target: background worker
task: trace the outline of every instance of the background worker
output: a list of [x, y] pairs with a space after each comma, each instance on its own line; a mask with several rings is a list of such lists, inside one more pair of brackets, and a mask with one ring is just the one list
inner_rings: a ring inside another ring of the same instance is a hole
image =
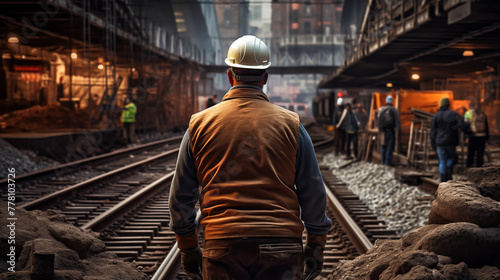
[[360, 125], [358, 120], [356, 116], [351, 108], [351, 104], [347, 103], [345, 106], [344, 112], [340, 121], [339, 126], [345, 127], [346, 139], [345, 148], [346, 146], [346, 157], [347, 159], [351, 158], [351, 143], [354, 151], [354, 158], [357, 158], [358, 152], [358, 132]]
[[[181, 253], [181, 263], [186, 274], [193, 279], [218, 279], [235, 279], [242, 280], [259, 279], [313, 279], [321, 272], [323, 264], [323, 252], [331, 222], [325, 215], [326, 203], [325, 191], [311, 140], [300, 121], [297, 114], [270, 103], [262, 88], [269, 78], [266, 70], [270, 65], [268, 48], [259, 38], [248, 35], [235, 40], [230, 47], [225, 61], [230, 67], [227, 74], [231, 88], [219, 104], [193, 115], [181, 144], [175, 173], [170, 192], [170, 208], [172, 223]], [[201, 224], [204, 228], [203, 254], [198, 245], [195, 217], [195, 205], [199, 198], [202, 217]], [[305, 226], [307, 232], [306, 247], [304, 253], [301, 237]], [[303, 278], [304, 261], [306, 266]]]
[[126, 97], [124, 100], [124, 106], [122, 112], [121, 121], [123, 124], [123, 136], [128, 145], [129, 144], [135, 142], [135, 117], [137, 112], [137, 108], [135, 104], [131, 102], [130, 98]]
[[340, 97], [337, 99], [337, 105], [334, 111], [332, 122], [335, 128], [334, 133], [334, 154], [337, 156], [345, 153], [345, 141], [346, 137], [345, 132], [345, 128], [346, 127], [341, 124], [339, 125], [343, 113], [345, 108], [343, 99], [344, 98]]
[[459, 143], [459, 130], [463, 129], [463, 123], [461, 118], [456, 112], [449, 109], [450, 103], [448, 98], [445, 97], [440, 100], [440, 107], [437, 113], [432, 117], [430, 132], [430, 137], [432, 148], [437, 151], [439, 162], [439, 170], [442, 183], [452, 179], [453, 167], [456, 161], [456, 147]]
[[364, 130], [368, 122], [369, 118], [369, 116], [367, 112], [364, 108], [362, 104], [358, 103], [356, 106], [356, 110], [354, 112], [360, 124], [360, 130]]
[[467, 154], [466, 167], [472, 167], [474, 162], [474, 158], [476, 156], [475, 167], [481, 167], [484, 163], [484, 155], [486, 144], [489, 138], [489, 130], [487, 118], [485, 113], [478, 107], [474, 101], [470, 101], [469, 106], [470, 110], [466, 111], [464, 118], [466, 126], [466, 130], [468, 138]]
[[397, 110], [393, 105], [393, 98], [389, 94], [386, 98], [386, 106], [384, 106], [378, 111], [377, 116], [379, 132], [380, 148], [381, 158], [382, 164], [392, 166], [393, 152], [394, 152], [396, 137], [396, 132], [401, 136], [401, 130], [400, 121]]
[[209, 108], [217, 104], [217, 95], [216, 94], [212, 95], [209, 99], [208, 97], [206, 104], [206, 108]]

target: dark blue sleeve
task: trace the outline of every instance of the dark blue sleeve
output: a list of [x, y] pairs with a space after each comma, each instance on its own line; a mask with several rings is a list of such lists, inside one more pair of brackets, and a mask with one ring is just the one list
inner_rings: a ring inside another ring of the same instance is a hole
[[395, 118], [395, 127], [400, 134], [401, 131], [401, 125], [400, 120], [397, 109], [395, 107], [391, 107], [393, 111]]
[[190, 234], [194, 232], [197, 226], [196, 220], [196, 213], [195, 206], [199, 198], [199, 184], [196, 173], [197, 174], [190, 145], [189, 131], [186, 131], [181, 143], [174, 176], [171, 184], [169, 204], [171, 219], [171, 223], [170, 225], [176, 234], [181, 236]]
[[316, 158], [316, 156], [312, 142], [304, 127], [300, 124], [296, 165], [296, 176], [295, 181], [299, 203], [301, 208], [301, 218], [304, 223], [307, 232], [316, 235], [322, 235], [326, 234], [332, 225], [325, 213], [326, 209], [326, 194], [324, 184]]
[[437, 126], [436, 121], [437, 123], [437, 115], [438, 114], [434, 115], [431, 121], [430, 132], [430, 136], [431, 146], [434, 151], [436, 148], [436, 142]]

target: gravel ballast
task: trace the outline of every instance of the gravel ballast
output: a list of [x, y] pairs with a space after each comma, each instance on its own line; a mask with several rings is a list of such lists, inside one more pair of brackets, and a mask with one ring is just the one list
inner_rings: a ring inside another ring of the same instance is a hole
[[397, 230], [400, 236], [427, 224], [428, 217], [431, 207], [430, 200], [420, 200], [421, 197], [428, 197], [429, 195], [415, 186], [411, 186], [400, 182], [394, 178], [395, 168], [373, 163], [366, 162], [362, 161], [353, 163], [344, 168], [340, 169], [338, 168], [348, 161], [338, 158], [334, 158], [332, 154], [327, 154], [323, 159], [323, 163], [329, 166], [333, 174], [343, 181], [348, 184], [349, 189], [359, 197], [380, 220], [384, 220], [388, 226], [388, 229]]

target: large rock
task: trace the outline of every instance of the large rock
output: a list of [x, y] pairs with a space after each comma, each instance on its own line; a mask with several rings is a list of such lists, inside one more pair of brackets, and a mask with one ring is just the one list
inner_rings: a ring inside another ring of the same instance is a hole
[[[16, 225], [16, 272], [0, 273], [0, 279], [11, 280], [28, 280], [30, 277], [34, 255], [45, 254], [54, 254], [54, 280], [106, 280], [110, 279], [131, 280], [144, 280], [148, 278], [145, 274], [139, 271], [135, 264], [123, 262], [117, 258], [116, 254], [107, 252], [104, 243], [98, 239], [95, 233], [85, 231], [65, 222], [65, 216], [53, 211], [37, 211], [27, 212], [18, 208], [15, 213], [17, 218]], [[7, 255], [9, 233], [3, 230], [0, 233], [0, 248], [3, 256]], [[7, 221], [7, 206], [4, 202], [0, 202], [0, 220]], [[0, 264], [0, 271], [7, 271], [7, 262], [3, 261]]]
[[467, 180], [474, 182], [477, 186], [483, 196], [489, 197], [497, 201], [500, 201], [500, 163], [489, 163], [480, 168], [470, 168], [467, 173]]
[[[78, 270], [80, 271], [84, 269], [84, 265], [82, 264], [77, 252], [68, 248], [63, 244], [52, 239], [35, 239], [29, 249], [31, 252], [30, 257], [32, 257], [32, 254], [55, 254], [54, 263], [54, 270]], [[26, 268], [28, 269], [31, 267], [27, 264]], [[28, 247], [25, 244], [24, 248]]]
[[483, 227], [492, 227], [500, 225], [500, 202], [488, 197], [483, 196], [474, 183], [465, 181], [450, 181], [440, 184], [436, 193], [436, 198], [432, 203], [432, 205], [429, 223], [442, 223], [435, 217], [440, 217], [446, 220], [457, 222], [468, 222], [476, 224]]
[[444, 225], [428, 225], [411, 232], [398, 240], [376, 241], [373, 247], [367, 253], [349, 261], [344, 261], [339, 264], [328, 279], [385, 280], [393, 279], [404, 280], [426, 279], [439, 280], [467, 280], [500, 279], [500, 228], [482, 228], [472, 223], [453, 223]]
[[85, 231], [81, 229], [75, 229], [75, 227], [69, 224], [63, 223], [56, 223], [49, 225], [49, 232], [54, 236], [54, 238], [64, 244], [69, 248], [77, 252], [80, 258], [86, 258], [92, 255], [100, 253], [106, 250], [104, 242], [99, 239], [97, 239], [94, 233], [89, 231]]
[[463, 223], [461, 222], [442, 225], [431, 230], [415, 243], [413, 248], [420, 250], [426, 250], [441, 255], [451, 256], [456, 261], [462, 261], [472, 265], [490, 264], [495, 265], [499, 264], [490, 263], [500, 256], [500, 227], [483, 228], [471, 223]]

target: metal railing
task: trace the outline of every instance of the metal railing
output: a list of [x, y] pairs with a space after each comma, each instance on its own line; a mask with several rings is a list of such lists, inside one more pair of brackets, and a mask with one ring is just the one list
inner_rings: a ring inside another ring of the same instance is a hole
[[378, 50], [389, 43], [393, 39], [409, 31], [430, 20], [430, 5], [439, 5], [440, 0], [394, 0], [392, 1], [382, 1], [380, 5], [370, 1], [366, 10], [364, 19], [359, 29], [355, 34], [345, 31], [344, 56], [343, 66], [345, 67], [354, 63], [363, 57]]
[[330, 35], [321, 35], [312, 34], [308, 35], [293, 35], [285, 37], [279, 38], [279, 46], [284, 47], [292, 45], [293, 46], [324, 46], [339, 45], [343, 45], [344, 41], [344, 35], [340, 34]]

